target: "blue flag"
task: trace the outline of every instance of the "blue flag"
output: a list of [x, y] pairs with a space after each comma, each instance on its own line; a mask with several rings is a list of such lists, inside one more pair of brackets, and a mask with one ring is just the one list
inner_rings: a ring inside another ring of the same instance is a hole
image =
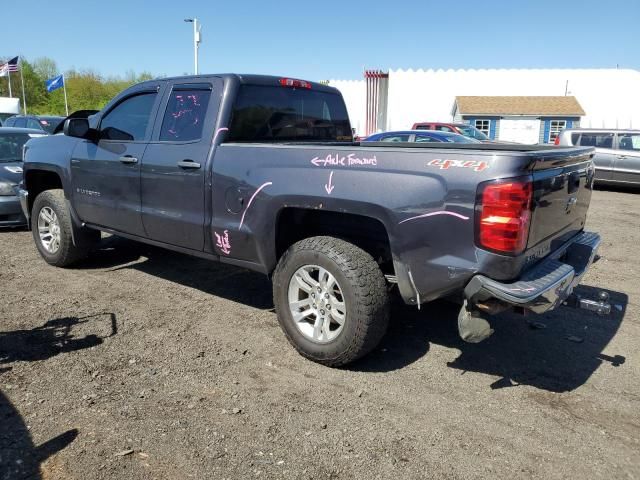
[[62, 74], [45, 81], [46, 88], [48, 92], [51, 92], [55, 90], [64, 86], [64, 78]]

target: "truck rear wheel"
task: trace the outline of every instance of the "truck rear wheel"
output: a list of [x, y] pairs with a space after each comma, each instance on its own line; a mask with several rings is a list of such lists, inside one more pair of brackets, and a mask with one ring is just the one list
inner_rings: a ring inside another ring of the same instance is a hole
[[34, 201], [31, 218], [31, 229], [37, 249], [46, 262], [52, 265], [60, 267], [67, 267], [85, 257], [89, 249], [76, 247], [73, 242], [71, 219], [62, 189], [53, 189], [41, 192]]
[[332, 237], [311, 237], [298, 242], [289, 248], [280, 259], [273, 278], [274, 300], [279, 322], [287, 338], [300, 354], [309, 359], [328, 366], [341, 366], [360, 358], [377, 346], [387, 329], [389, 318], [389, 300], [384, 276], [378, 265], [370, 255], [351, 243]]

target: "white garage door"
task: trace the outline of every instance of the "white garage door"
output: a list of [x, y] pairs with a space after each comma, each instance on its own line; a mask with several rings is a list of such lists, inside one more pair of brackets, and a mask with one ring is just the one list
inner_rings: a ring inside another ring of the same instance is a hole
[[541, 121], [537, 119], [503, 119], [500, 120], [499, 140], [515, 142], [526, 144], [535, 144], [539, 142], [540, 130]]

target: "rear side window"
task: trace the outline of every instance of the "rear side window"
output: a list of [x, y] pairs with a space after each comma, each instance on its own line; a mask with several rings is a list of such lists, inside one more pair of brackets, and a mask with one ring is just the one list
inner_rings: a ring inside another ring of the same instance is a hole
[[621, 150], [636, 151], [640, 151], [640, 134], [635, 134], [629, 133], [627, 134], [618, 134], [618, 139], [619, 149]]
[[37, 120], [33, 119], [27, 119], [27, 128], [42, 130], [42, 128]]
[[3, 125], [3, 126], [8, 127], [14, 127], [15, 125], [15, 120], [17, 119], [11, 118], [7, 119], [6, 119]]
[[201, 138], [204, 123], [211, 94], [211, 90], [197, 89], [184, 89], [176, 88], [171, 94], [167, 106], [161, 128], [160, 137], [160, 141], [195, 141]]
[[389, 136], [385, 136], [380, 139], [380, 141], [387, 142], [408, 142], [409, 140], [410, 135], [393, 135]]
[[416, 135], [415, 140], [415, 142], [420, 143], [435, 142], [439, 142], [439, 140], [435, 139], [432, 137], [424, 135]]
[[26, 128], [26, 119], [24, 118], [18, 118], [14, 120], [14, 124], [13, 126], [17, 128]]
[[579, 143], [580, 134], [578, 133], [572, 133], [571, 136], [571, 144], [574, 145], [578, 145]]
[[150, 115], [157, 95], [154, 91], [153, 93], [143, 93], [127, 98], [106, 114], [101, 123], [100, 128], [101, 138], [109, 140], [130, 141], [139, 141], [144, 140], [148, 125], [150, 120]]
[[53, 134], [54, 131], [56, 127], [60, 124], [63, 119], [59, 118], [40, 118], [39, 121], [41, 128], [42, 129], [47, 132], [51, 134]]
[[580, 146], [590, 146], [600, 148], [613, 148], [613, 133], [582, 133], [580, 137]]
[[352, 133], [345, 105], [340, 95], [327, 92], [314, 91], [313, 89], [248, 85], [242, 85], [234, 106], [228, 137], [229, 142], [268, 142], [291, 141], [352, 141]]

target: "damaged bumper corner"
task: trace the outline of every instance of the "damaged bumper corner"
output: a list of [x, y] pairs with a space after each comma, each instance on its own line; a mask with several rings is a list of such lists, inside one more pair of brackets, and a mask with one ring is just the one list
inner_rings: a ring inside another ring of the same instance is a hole
[[535, 313], [543, 313], [566, 303], [579, 308], [586, 308], [606, 315], [610, 310], [609, 304], [604, 301], [598, 302], [597, 308], [585, 301], [572, 302], [570, 298], [575, 288], [596, 258], [601, 239], [597, 233], [589, 232], [582, 232], [558, 250], [527, 272], [517, 281], [510, 283], [496, 281], [480, 274], [473, 277], [467, 285], [464, 291], [468, 304], [476, 306], [481, 309], [485, 306], [497, 303], [529, 310]]

